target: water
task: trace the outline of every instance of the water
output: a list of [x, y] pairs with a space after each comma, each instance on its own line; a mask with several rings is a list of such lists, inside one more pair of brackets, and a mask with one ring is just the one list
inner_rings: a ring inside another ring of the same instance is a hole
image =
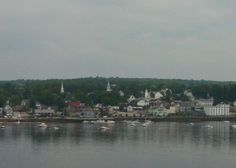
[[[5, 129], [0, 129], [0, 168], [95, 168], [160, 168], [189, 168], [234, 168], [236, 163], [236, 130], [230, 126], [234, 123], [218, 122], [185, 123], [167, 122], [151, 123], [148, 127], [144, 128], [139, 124], [133, 127], [125, 123], [117, 123], [109, 130], [104, 132], [99, 129], [101, 125], [95, 124], [91, 125], [89, 124], [67, 123], [68, 124], [48, 123], [48, 128], [45, 129], [39, 128], [37, 123], [22, 123], [19, 125], [16, 123], [8, 123]], [[52, 126], [58, 126], [60, 130], [54, 130]]]

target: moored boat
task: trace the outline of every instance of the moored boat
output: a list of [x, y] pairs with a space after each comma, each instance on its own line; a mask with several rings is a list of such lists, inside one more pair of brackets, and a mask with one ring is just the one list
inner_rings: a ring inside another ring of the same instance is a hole
[[115, 124], [115, 121], [111, 120], [109, 120], [108, 119], [107, 124]]
[[41, 123], [40, 122], [39, 127], [44, 128], [48, 127], [47, 126], [45, 123]]
[[236, 128], [236, 125], [232, 125], [232, 128]]

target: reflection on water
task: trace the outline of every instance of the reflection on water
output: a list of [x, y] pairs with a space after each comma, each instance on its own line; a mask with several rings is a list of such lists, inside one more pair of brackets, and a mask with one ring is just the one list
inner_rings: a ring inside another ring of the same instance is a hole
[[[222, 122], [201, 122], [192, 124], [188, 123], [168, 122], [153, 123], [144, 129], [140, 124], [133, 127], [125, 123], [118, 123], [108, 126], [112, 129], [106, 131], [102, 131], [99, 124], [91, 124], [69, 123], [64, 124], [52, 123], [48, 123], [48, 127], [45, 129], [38, 127], [38, 123], [8, 123], [5, 129], [0, 129], [0, 154], [5, 156], [0, 158], [0, 168], [6, 168], [15, 166], [11, 160], [16, 162], [20, 162], [22, 167], [32, 166], [39, 167], [34, 165], [35, 162], [40, 162], [38, 158], [43, 159], [42, 164], [47, 167], [61, 167], [65, 166], [74, 167], [109, 167], [116, 163], [116, 167], [139, 167], [145, 163], [142, 167], [156, 167], [157, 165], [168, 167], [177, 166], [181, 167], [186, 166], [199, 167], [199, 164], [204, 167], [213, 167], [217, 161], [225, 167], [232, 167], [234, 164], [234, 158], [236, 155], [236, 130], [231, 127], [232, 123]], [[58, 130], [53, 129], [54, 126], [59, 126]], [[30, 157], [30, 161], [25, 159]], [[118, 160], [123, 158], [123, 162]], [[194, 161], [196, 165], [191, 165]], [[172, 158], [169, 160], [166, 158]]]

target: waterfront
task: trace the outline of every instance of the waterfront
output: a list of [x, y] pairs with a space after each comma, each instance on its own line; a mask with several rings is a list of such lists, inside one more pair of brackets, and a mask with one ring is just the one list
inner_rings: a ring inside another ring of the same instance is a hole
[[[197, 168], [202, 167], [211, 168], [220, 167], [231, 168], [235, 167], [236, 147], [236, 130], [232, 126], [236, 122], [222, 122], [217, 121], [213, 122], [198, 122], [194, 123], [186, 122], [160, 122], [152, 123], [147, 127], [142, 127], [140, 123], [133, 127], [126, 123], [117, 123], [113, 125], [107, 125], [111, 129], [103, 132], [100, 128], [101, 124], [63, 123], [47, 123], [48, 127], [44, 129], [38, 127], [38, 123], [7, 123], [5, 129], [0, 129], [0, 168], [10, 168], [14, 167], [23, 168], [31, 168], [29, 167], [40, 168], [44, 167], [51, 168], [90, 168], [94, 167], [101, 168], [108, 168], [112, 167], [117, 168], [144, 168], [142, 167], [150, 168], [163, 167], [167, 168], [176, 167], [190, 167]], [[57, 130], [53, 129], [55, 125], [60, 128]]]

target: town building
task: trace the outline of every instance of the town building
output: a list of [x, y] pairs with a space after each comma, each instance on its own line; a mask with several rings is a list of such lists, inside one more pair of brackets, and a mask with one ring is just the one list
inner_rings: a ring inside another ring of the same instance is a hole
[[128, 107], [127, 105], [127, 112], [133, 112], [133, 108], [130, 104]]
[[4, 108], [3, 110], [5, 115], [10, 117], [13, 116], [13, 110], [11, 106], [7, 104]]
[[176, 105], [178, 109], [177, 110], [177, 111], [183, 113], [187, 113], [185, 112], [189, 113], [194, 111], [195, 107], [194, 103], [190, 101], [181, 101], [176, 104]]
[[214, 100], [215, 99], [211, 98], [209, 99], [199, 99], [195, 100], [196, 106], [202, 107], [209, 106], [213, 106]]
[[68, 102], [67, 107], [67, 111], [70, 112], [75, 113], [76, 112], [80, 112], [81, 110], [81, 105], [82, 105], [80, 101], [75, 101], [71, 102]]
[[163, 117], [168, 116], [169, 113], [167, 109], [163, 107], [158, 107], [160, 108], [151, 108], [147, 110], [147, 114], [153, 116], [159, 117]]
[[35, 109], [34, 111], [34, 115], [38, 117], [51, 117], [55, 114], [55, 110], [49, 107], [46, 109]]
[[128, 98], [128, 102], [131, 102], [137, 99], [134, 97], [136, 96], [132, 95]]
[[194, 101], [195, 99], [191, 91], [189, 90], [185, 90], [184, 93], [185, 97], [186, 95], [190, 101]]
[[211, 116], [217, 116], [230, 115], [230, 106], [231, 105], [222, 103], [220, 104], [219, 104], [215, 106], [211, 105], [209, 106], [204, 106], [204, 111], [206, 115]]
[[157, 99], [161, 99], [163, 96], [161, 92], [157, 92], [155, 93], [154, 94], [154, 98]]
[[137, 102], [137, 106], [142, 106], [140, 107], [148, 106], [149, 105], [149, 101], [145, 100], [140, 100]]

